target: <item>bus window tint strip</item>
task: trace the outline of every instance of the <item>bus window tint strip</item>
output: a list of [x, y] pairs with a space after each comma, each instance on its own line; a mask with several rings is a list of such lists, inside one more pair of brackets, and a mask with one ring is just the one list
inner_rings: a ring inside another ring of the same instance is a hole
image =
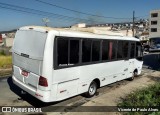
[[123, 44], [123, 55], [124, 57], [122, 58], [128, 58], [128, 55], [129, 43], [128, 41], [124, 41]]
[[118, 41], [118, 46], [117, 53], [117, 57], [118, 59], [122, 59], [123, 57], [123, 41]]
[[110, 41], [109, 44], [109, 59], [111, 60], [115, 60], [116, 58], [116, 53], [117, 45], [117, 41]]
[[57, 51], [58, 55], [58, 65], [61, 66], [67, 66], [68, 62], [68, 39], [59, 38], [58, 41], [57, 48], [58, 46], [58, 53]]
[[98, 41], [93, 41], [92, 44], [92, 61], [99, 61], [100, 59], [100, 40]]
[[82, 62], [90, 62], [91, 56], [91, 45], [92, 41], [87, 39], [84, 39], [82, 42]]
[[135, 43], [133, 42], [129, 43], [131, 44], [130, 47], [130, 58], [134, 58], [135, 56]]
[[[108, 60], [109, 56], [109, 42], [107, 40], [103, 40], [102, 45], [102, 60]], [[112, 50], [111, 49], [111, 51], [112, 51]]]
[[79, 40], [70, 40], [70, 64], [73, 65], [78, 63], [79, 61]]

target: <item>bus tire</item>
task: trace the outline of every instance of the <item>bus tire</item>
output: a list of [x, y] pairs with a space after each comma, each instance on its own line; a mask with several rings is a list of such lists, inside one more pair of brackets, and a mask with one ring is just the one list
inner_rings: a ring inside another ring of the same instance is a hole
[[93, 97], [96, 93], [97, 91], [97, 83], [94, 81], [92, 81], [89, 87], [87, 92], [85, 94], [86, 97], [89, 98]]
[[127, 80], [131, 81], [135, 80], [134, 79], [137, 75], [138, 74], [137, 71], [134, 71], [132, 77], [131, 77]]

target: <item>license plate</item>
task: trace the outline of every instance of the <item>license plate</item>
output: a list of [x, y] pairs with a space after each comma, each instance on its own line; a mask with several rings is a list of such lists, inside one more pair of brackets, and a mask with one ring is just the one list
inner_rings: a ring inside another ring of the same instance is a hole
[[21, 75], [25, 76], [26, 78], [28, 75], [30, 73], [24, 70], [22, 70]]

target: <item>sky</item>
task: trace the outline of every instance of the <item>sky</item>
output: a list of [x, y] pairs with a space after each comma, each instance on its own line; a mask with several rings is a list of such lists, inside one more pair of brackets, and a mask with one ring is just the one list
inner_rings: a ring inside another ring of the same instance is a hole
[[[146, 20], [149, 16], [150, 9], [151, 10], [153, 10], [160, 9], [160, 0], [0, 0], [0, 31], [6, 31], [14, 29], [17, 29], [22, 26], [31, 25], [35, 25], [44, 26], [44, 21], [43, 23], [42, 19], [45, 18], [49, 19], [48, 26], [55, 27], [61, 27], [70, 26], [74, 24], [79, 23], [87, 22], [87, 24], [109, 23], [114, 22], [114, 23], [119, 22], [133, 21], [132, 20], [133, 11], [135, 11], [135, 15], [136, 19], [145, 18]], [[42, 3], [43, 2], [47, 2], [47, 3], [56, 5], [62, 7], [62, 8], [60, 8], [46, 4]], [[65, 9], [61, 9], [65, 8], [73, 10], [78, 12], [69, 11]], [[24, 7], [27, 8], [33, 9], [32, 10], [24, 9]], [[21, 6], [20, 10], [17, 6]], [[10, 5], [14, 5], [14, 7], [12, 6], [8, 6]], [[99, 15], [97, 16], [92, 16], [94, 15]], [[39, 11], [34, 11], [33, 10], [37, 10]], [[88, 15], [88, 14], [92, 14], [93, 15]], [[68, 18], [68, 17], [72, 17], [73, 18]], [[4, 5], [4, 3], [6, 4], [8, 5]], [[42, 12], [38, 12], [40, 11], [44, 11]], [[85, 14], [81, 14], [83, 13], [87, 13]], [[84, 20], [79, 20], [82, 19]]]

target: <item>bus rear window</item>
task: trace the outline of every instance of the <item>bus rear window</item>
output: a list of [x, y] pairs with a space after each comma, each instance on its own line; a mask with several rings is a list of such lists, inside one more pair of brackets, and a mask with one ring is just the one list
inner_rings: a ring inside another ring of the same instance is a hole
[[45, 46], [46, 39], [47, 37], [47, 33], [40, 32], [32, 30], [21, 30], [17, 31], [14, 41], [14, 44], [13, 51], [21, 55], [21, 54], [28, 55], [29, 58], [36, 59], [41, 59], [39, 60], [43, 59], [44, 50]]

